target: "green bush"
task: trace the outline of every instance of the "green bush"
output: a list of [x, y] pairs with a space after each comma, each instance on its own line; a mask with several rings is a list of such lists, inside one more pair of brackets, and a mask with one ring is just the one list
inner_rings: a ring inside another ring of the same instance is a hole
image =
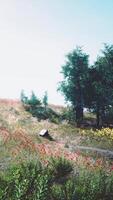
[[79, 174], [70, 173], [73, 172], [73, 167], [71, 163], [67, 160], [63, 158], [51, 158], [50, 163], [45, 167], [39, 162], [32, 162], [21, 164], [17, 166], [13, 166], [5, 175], [0, 177], [0, 200], [113, 200], [113, 171], [110, 171], [109, 173], [102, 169], [94, 169], [82, 167], [79, 167]]
[[61, 115], [61, 119], [63, 120], [67, 120], [68, 122], [73, 124], [74, 123], [75, 125], [75, 119], [76, 121], [75, 116], [75, 114], [72, 107], [68, 107], [64, 109]]
[[34, 92], [32, 90], [32, 93], [30, 99], [29, 98], [27, 104], [31, 106], [31, 108], [36, 108], [36, 107], [41, 105], [41, 101], [37, 98]]
[[52, 193], [53, 199], [58, 200], [78, 200], [77, 196], [76, 195], [76, 185], [74, 179], [71, 178], [71, 179], [66, 182], [62, 185], [58, 185], [58, 184], [53, 185], [52, 189]]
[[50, 160], [50, 164], [52, 168], [54, 177], [55, 177], [55, 179], [60, 181], [61, 178], [65, 176], [67, 176], [73, 171], [73, 167], [71, 162], [68, 160], [62, 157], [57, 158], [53, 158], [53, 156]]
[[2, 200], [29, 200], [46, 200], [47, 197], [49, 200], [49, 182], [50, 178], [48, 173], [42, 167], [40, 163], [35, 163], [37, 164], [31, 163], [26, 163], [28, 164], [23, 164], [19, 166], [13, 167], [10, 171], [8, 175], [9, 178], [8, 178], [7, 182], [0, 192], [1, 197], [0, 198]]
[[107, 125], [108, 127], [109, 124], [113, 124], [113, 108], [109, 108], [108, 110], [107, 108], [105, 115], [103, 119], [103, 123]]
[[113, 189], [112, 191], [113, 185], [113, 173], [111, 173], [111, 176], [108, 176], [108, 175], [103, 169], [91, 171], [92, 170], [82, 169], [81, 168], [80, 173], [78, 179], [76, 182], [77, 187], [76, 188], [76, 193], [78, 197], [78, 199], [83, 200], [112, 200], [113, 198]]
[[46, 108], [46, 111], [44, 107], [40, 106], [36, 107], [37, 108], [28, 106], [24, 108], [31, 113], [35, 118], [36, 116], [38, 120], [45, 120], [49, 119], [51, 123], [52, 122], [55, 123], [59, 123], [60, 121], [60, 116], [54, 111], [50, 108]]
[[33, 91], [32, 92], [30, 98], [28, 98], [25, 94], [23, 89], [21, 92], [21, 98], [20, 96], [21, 101], [24, 105], [25, 106], [31, 107], [32, 109], [37, 107], [38, 106], [42, 105], [41, 104], [40, 98], [39, 100]]
[[35, 118], [36, 116], [38, 120], [44, 120], [48, 119], [51, 121], [49, 122], [58, 123], [60, 122], [60, 115], [53, 110], [51, 108], [47, 107], [48, 103], [48, 97], [46, 92], [43, 99], [43, 105], [45, 106], [42, 106], [42, 104], [40, 100], [40, 98], [39, 100], [33, 91], [32, 92], [31, 97], [29, 98], [25, 96], [24, 91], [22, 91], [21, 94], [21, 102], [22, 102], [24, 107], [26, 111], [30, 112]]

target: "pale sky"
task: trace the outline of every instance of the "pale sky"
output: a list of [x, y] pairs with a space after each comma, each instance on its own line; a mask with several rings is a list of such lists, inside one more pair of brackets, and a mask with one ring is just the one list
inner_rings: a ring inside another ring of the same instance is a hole
[[19, 98], [21, 90], [24, 89], [27, 95], [32, 89], [36, 94], [37, 96], [42, 97], [46, 89], [48, 92], [49, 102], [55, 104], [64, 104], [63, 96], [57, 93], [57, 83], [62, 80], [62, 76], [60, 73], [61, 67], [65, 62], [65, 55], [72, 50], [78, 45], [83, 46], [83, 50], [90, 55], [90, 62], [92, 63], [103, 47], [103, 43], [113, 44], [113, 0], [41, 0], [0, 0], [0, 98]]

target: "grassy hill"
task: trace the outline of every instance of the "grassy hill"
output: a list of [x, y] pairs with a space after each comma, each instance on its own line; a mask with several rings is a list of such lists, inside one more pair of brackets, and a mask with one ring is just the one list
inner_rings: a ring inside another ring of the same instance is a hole
[[[22, 163], [35, 162], [41, 161], [42, 165], [47, 167], [50, 162], [51, 157], [58, 159], [62, 157], [71, 162], [74, 168], [74, 176], [76, 171], [78, 173], [83, 172], [83, 168], [86, 170], [85, 173], [91, 170], [90, 177], [91, 182], [91, 174], [100, 173], [99, 171], [100, 169], [105, 171], [107, 177], [111, 175], [113, 167], [113, 154], [113, 130], [108, 128], [100, 130], [94, 130], [90, 128], [89, 129], [77, 128], [75, 126], [65, 123], [61, 123], [57, 124], [49, 122], [49, 120], [41, 120], [40, 122], [28, 112], [24, 110], [24, 108], [21, 102], [12, 100], [0, 100], [0, 175], [6, 179], [7, 179], [6, 173], [12, 166], [16, 166]], [[55, 167], [59, 165], [62, 170], [58, 172], [59, 176], [59, 180], [62, 180], [62, 173], [67, 169], [66, 166], [70, 169], [69, 164], [62, 163], [61, 159], [59, 163], [55, 163]], [[49, 129], [50, 138], [39, 137], [39, 132], [43, 129]], [[64, 108], [57, 106], [51, 105], [51, 108], [58, 112]], [[109, 184], [110, 184], [109, 188], [113, 187], [113, 180], [110, 179]], [[83, 192], [82, 189], [78, 188], [78, 193]], [[88, 180], [88, 175], [86, 175], [86, 185]], [[81, 196], [77, 199], [86, 199]], [[64, 200], [71, 200], [70, 197]], [[61, 190], [60, 186], [56, 190]], [[111, 191], [110, 189], [109, 199], [110, 199]], [[103, 197], [103, 199], [107, 199], [109, 197]], [[59, 199], [57, 198], [52, 198], [54, 200]], [[60, 196], [59, 200], [63, 200]], [[106, 182], [105, 184], [107, 188], [108, 187]], [[80, 178], [83, 177], [81, 173]], [[92, 185], [91, 185], [91, 187], [97, 187]], [[63, 184], [66, 182], [64, 180]], [[101, 151], [104, 149], [105, 151]], [[98, 197], [92, 198], [94, 199]], [[101, 199], [100, 197], [97, 199]], [[3, 197], [0, 198], [3, 199]]]
[[[60, 123], [58, 124], [52, 123], [47, 120], [41, 120], [40, 122], [28, 112], [25, 111], [23, 106], [22, 106], [21, 102], [12, 100], [0, 100], [0, 145], [1, 151], [0, 156], [7, 154], [9, 154], [5, 156], [9, 156], [14, 158], [13, 154], [19, 151], [17, 154], [19, 154], [24, 150], [33, 152], [32, 151], [32, 145], [34, 146], [33, 148], [39, 144], [40, 143], [47, 145], [50, 145], [52, 149], [56, 146], [60, 146], [63, 152], [63, 150], [70, 151], [76, 147], [77, 146], [95, 147], [103, 149], [112, 150], [113, 150], [113, 139], [109, 137], [111, 136], [109, 132], [111, 131], [112, 133], [112, 129], [110, 130], [110, 129], [106, 130], [108, 133], [108, 135], [104, 135], [104, 133], [100, 135], [97, 133], [100, 131], [94, 131], [91, 129], [84, 129], [76, 128], [75, 126], [65, 123], [66, 124]], [[39, 137], [39, 132], [43, 129], [48, 129], [49, 131], [50, 136], [52, 137], [54, 141], [53, 142], [47, 139]], [[60, 109], [60, 113], [63, 108], [63, 107], [51, 105], [50, 107], [55, 111], [59, 112]], [[75, 148], [75, 151], [83, 151], [81, 150], [76, 150]]]

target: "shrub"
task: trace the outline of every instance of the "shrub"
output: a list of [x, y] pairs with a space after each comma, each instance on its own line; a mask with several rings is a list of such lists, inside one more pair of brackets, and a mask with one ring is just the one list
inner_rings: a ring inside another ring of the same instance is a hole
[[28, 102], [28, 97], [25, 95], [24, 90], [22, 90], [20, 95], [20, 99], [23, 104], [27, 104]]
[[[50, 160], [50, 164], [52, 168], [54, 177], [57, 182], [57, 180], [60, 181], [64, 175], [66, 179], [66, 176], [70, 174], [73, 170], [73, 168], [72, 163], [68, 160], [67, 160], [64, 158], [63, 157], [55, 158], [52, 157]], [[63, 179], [64, 181], [66, 180], [64, 179]]]
[[113, 170], [106, 171], [101, 168], [97, 169], [91, 168], [79, 167], [79, 171], [78, 175], [71, 174], [73, 167], [71, 163], [67, 160], [63, 158], [51, 158], [50, 162], [47, 167], [42, 166], [40, 162], [36, 162], [25, 163], [17, 166], [13, 166], [6, 175], [0, 178], [0, 200], [113, 200]]
[[78, 200], [76, 194], [76, 185], [74, 179], [71, 178], [71, 179], [67, 181], [67, 182], [62, 185], [58, 185], [58, 184], [53, 185], [52, 189], [52, 193], [53, 199], [58, 200]]
[[46, 90], [45, 93], [43, 97], [43, 100], [42, 101], [45, 108], [45, 110], [46, 110], [48, 103], [48, 95]]
[[23, 103], [25, 107], [31, 107], [32, 109], [36, 108], [36, 107], [41, 105], [41, 102], [37, 97], [33, 91], [32, 90], [31, 96], [29, 99], [25, 94], [23, 89], [21, 92], [21, 98], [20, 96], [21, 100], [22, 104]]
[[36, 108], [36, 107], [41, 105], [41, 101], [37, 98], [34, 92], [32, 90], [32, 93], [30, 99], [29, 98], [28, 103], [31, 107], [32, 108]]
[[52, 122], [55, 123], [59, 123], [60, 121], [60, 115], [58, 114], [50, 108], [47, 108], [48, 102], [48, 97], [46, 92], [43, 99], [43, 102], [44, 106], [41, 106], [41, 102], [36, 96], [34, 92], [32, 91], [31, 97], [29, 98], [25, 96], [24, 91], [22, 91], [21, 94], [21, 102], [22, 102], [24, 107], [26, 111], [30, 112], [33, 116], [38, 118], [38, 120], [44, 120], [48, 119]]
[[67, 120], [68, 122], [73, 124], [74, 123], [75, 125], [75, 114], [72, 108], [73, 107], [68, 107], [64, 109], [61, 115], [61, 119], [63, 120]]
[[[76, 182], [77, 187], [76, 188], [76, 193], [78, 197], [78, 199], [83, 200], [112, 200], [113, 198], [113, 189], [112, 191], [113, 185], [113, 176], [111, 173], [111, 178], [103, 169], [97, 170], [93, 170], [93, 171], [86, 169], [80, 169], [80, 173], [77, 181]], [[110, 187], [108, 189], [109, 184], [107, 183], [110, 183]]]
[[110, 126], [108, 125], [112, 124], [113, 126], [113, 108], [112, 107], [107, 109], [104, 117], [103, 120], [104, 125]]
[[48, 194], [49, 188], [49, 182], [50, 178], [48, 173], [43, 169], [40, 163], [26, 163], [28, 164], [23, 164], [12, 168], [11, 170], [10, 168], [9, 176], [8, 174], [9, 179], [5, 185], [5, 187], [0, 191], [1, 196], [1, 200], [24, 200], [46, 200], [47, 197], [49, 200], [49, 192]]
[[48, 119], [52, 122], [55, 123], [59, 123], [60, 119], [60, 116], [54, 111], [50, 108], [46, 108], [46, 111], [44, 107], [40, 106], [36, 107], [37, 108], [33, 107], [27, 107], [29, 106], [25, 107], [27, 111], [29, 111], [35, 118], [36, 116], [38, 120], [44, 120]]

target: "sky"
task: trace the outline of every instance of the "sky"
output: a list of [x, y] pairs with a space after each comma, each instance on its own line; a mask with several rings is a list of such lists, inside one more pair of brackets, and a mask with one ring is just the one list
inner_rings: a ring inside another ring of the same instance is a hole
[[90, 63], [93, 63], [103, 47], [103, 43], [113, 44], [113, 0], [0, 0], [0, 98], [9, 98], [16, 99], [20, 98], [20, 95], [22, 88], [28, 96], [33, 89], [37, 97], [41, 98], [47, 90], [49, 103], [64, 105], [64, 98], [61, 94], [57, 92], [58, 82], [62, 80], [61, 67], [65, 62], [65, 56], [77, 46], [82, 46], [84, 51], [90, 55]]

